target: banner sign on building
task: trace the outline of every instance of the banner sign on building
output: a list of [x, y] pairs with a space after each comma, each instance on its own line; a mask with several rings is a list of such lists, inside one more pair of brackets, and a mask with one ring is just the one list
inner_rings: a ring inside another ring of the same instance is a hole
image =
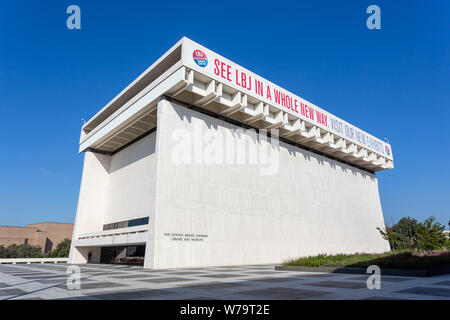
[[337, 136], [343, 138], [389, 159], [393, 161], [392, 150], [390, 145], [324, 110], [242, 67], [185, 37], [185, 42], [183, 48], [183, 64], [192, 69], [237, 90], [241, 91], [272, 106], [284, 111], [318, 127], [326, 130]]

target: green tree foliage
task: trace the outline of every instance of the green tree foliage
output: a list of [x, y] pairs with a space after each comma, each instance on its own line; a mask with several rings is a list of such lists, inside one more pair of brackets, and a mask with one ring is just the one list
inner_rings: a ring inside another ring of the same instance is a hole
[[385, 229], [377, 228], [384, 239], [388, 240], [392, 251], [409, 249], [413, 249], [423, 251], [429, 251], [445, 249], [450, 247], [450, 240], [444, 235], [445, 226], [435, 221], [435, 217], [431, 217], [418, 224], [417, 220], [410, 217], [404, 217], [395, 224], [389, 227], [387, 225]]
[[388, 241], [390, 246], [390, 249], [395, 252], [397, 250], [398, 250], [400, 245], [398, 240], [399, 238], [398, 234], [394, 231], [392, 227], [390, 227], [386, 226], [384, 230], [378, 227], [377, 228], [383, 238], [384, 239]]
[[8, 252], [6, 248], [2, 245], [0, 245], [0, 258], [7, 258], [7, 252]]
[[448, 245], [448, 239], [444, 232], [445, 226], [438, 222], [435, 222], [435, 217], [431, 217], [418, 224], [416, 228], [417, 240], [417, 248], [421, 251], [430, 252], [434, 250], [438, 250], [445, 249]]
[[[0, 258], [41, 258], [45, 256], [42, 253], [42, 249], [38, 246], [33, 246], [28, 244], [16, 245], [18, 244], [13, 244], [7, 247], [0, 246]], [[46, 256], [52, 258], [59, 258], [68, 257], [70, 249], [71, 241], [70, 239], [65, 239], [59, 243], [54, 250], [47, 254]]]
[[56, 248], [49, 253], [48, 256], [48, 257], [53, 258], [65, 258], [69, 256], [70, 248], [71, 244], [71, 240], [67, 238], [57, 244]]
[[381, 228], [377, 228], [385, 240], [388, 240], [392, 251], [408, 249], [416, 248], [417, 244], [416, 234], [417, 220], [410, 217], [405, 217], [401, 219], [400, 218], [399, 222], [389, 227], [387, 226], [383, 231]]
[[398, 238], [397, 237], [398, 244], [400, 249], [411, 249], [417, 247], [417, 239], [416, 230], [418, 223], [416, 219], [409, 217], [404, 217], [399, 220], [399, 222], [392, 227], [396, 233]]
[[13, 244], [9, 246], [4, 250], [3, 254], [5, 258], [39, 258], [43, 257], [42, 250], [39, 246], [33, 246], [28, 244], [16, 245], [18, 244]]

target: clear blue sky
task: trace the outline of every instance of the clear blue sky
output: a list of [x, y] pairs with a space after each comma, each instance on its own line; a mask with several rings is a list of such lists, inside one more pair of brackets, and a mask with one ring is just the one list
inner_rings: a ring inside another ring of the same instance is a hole
[[[74, 222], [82, 168], [83, 155], [76, 154], [82, 118], [88, 119], [184, 35], [382, 139], [387, 137], [392, 145], [395, 159], [395, 169], [379, 173], [380, 194], [386, 222], [397, 220], [404, 215], [421, 219], [433, 215], [446, 225], [450, 217], [449, 123], [450, 109], [450, 1], [269, 1], [184, 1], [178, 4], [174, 1], [8, 1], [0, 0], [0, 73], [1, 141], [0, 225], [21, 225], [44, 221]], [[81, 30], [67, 30], [66, 25], [66, 7], [75, 3], [81, 7]], [[365, 9], [373, 3], [381, 8], [381, 30], [367, 30]]]

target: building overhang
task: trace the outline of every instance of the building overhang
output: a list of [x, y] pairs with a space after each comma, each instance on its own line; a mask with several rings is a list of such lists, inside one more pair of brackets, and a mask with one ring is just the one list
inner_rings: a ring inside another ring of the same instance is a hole
[[129, 144], [157, 127], [157, 103], [164, 95], [187, 106], [194, 106], [209, 113], [258, 129], [278, 129], [280, 137], [284, 139], [345, 162], [374, 172], [393, 168], [393, 159], [391, 145], [369, 134], [322, 109], [194, 42], [184, 37], [84, 125], [82, 129], [79, 152], [91, 150], [111, 154], [119, 151]]
[[79, 247], [102, 246], [130, 245], [145, 244], [148, 239], [148, 225], [140, 225], [142, 226], [137, 226], [117, 229], [105, 231], [90, 233], [80, 234], [74, 241], [74, 246]]

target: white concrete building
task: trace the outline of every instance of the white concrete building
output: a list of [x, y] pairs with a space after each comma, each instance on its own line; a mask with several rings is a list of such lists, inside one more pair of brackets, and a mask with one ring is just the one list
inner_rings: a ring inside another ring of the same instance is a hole
[[[375, 172], [393, 168], [393, 159], [390, 145], [198, 44], [184, 37], [82, 127], [79, 152], [84, 153], [84, 166], [69, 263], [100, 262], [144, 262], [144, 268], [161, 268], [268, 263], [279, 263], [286, 258], [323, 253], [381, 252], [389, 250], [388, 242], [383, 240], [376, 228], [384, 225]], [[267, 129], [271, 138], [264, 135]]]

